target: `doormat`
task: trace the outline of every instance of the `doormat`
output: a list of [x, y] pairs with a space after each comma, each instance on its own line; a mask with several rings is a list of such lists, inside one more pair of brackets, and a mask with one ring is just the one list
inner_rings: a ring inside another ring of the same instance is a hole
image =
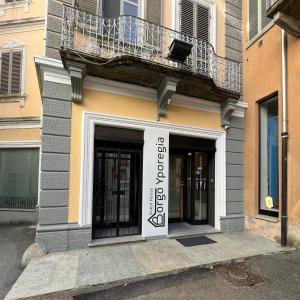
[[190, 247], [194, 246], [210, 244], [217, 243], [217, 242], [205, 236], [194, 236], [196, 237], [181, 238], [176, 240], [184, 246], [186, 247]]

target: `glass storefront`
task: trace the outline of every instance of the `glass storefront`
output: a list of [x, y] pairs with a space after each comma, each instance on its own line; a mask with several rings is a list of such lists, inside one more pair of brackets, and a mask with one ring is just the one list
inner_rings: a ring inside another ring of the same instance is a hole
[[277, 97], [275, 97], [261, 103], [260, 104], [260, 204], [260, 213], [264, 213], [272, 215], [278, 215], [279, 201], [279, 189], [278, 166], [278, 102]]
[[39, 149], [0, 149], [0, 208], [23, 209], [35, 209], [38, 197], [38, 187], [39, 155]]

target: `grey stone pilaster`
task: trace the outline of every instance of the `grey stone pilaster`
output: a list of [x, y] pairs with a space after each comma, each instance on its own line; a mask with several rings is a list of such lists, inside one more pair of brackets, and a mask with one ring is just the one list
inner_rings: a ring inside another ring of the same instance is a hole
[[[68, 223], [69, 177], [70, 142], [71, 130], [71, 90], [69, 85], [62, 84], [44, 81], [42, 100], [43, 104], [42, 138], [41, 157], [40, 190], [39, 218], [38, 227], [51, 226]], [[66, 250], [68, 242], [67, 231], [51, 232], [37, 231], [36, 241], [43, 244], [49, 252], [55, 251]]]
[[244, 122], [244, 118], [236, 117], [231, 117], [230, 127], [227, 131], [226, 142], [226, 211], [226, 215], [221, 220], [221, 227], [222, 231], [244, 231], [244, 201], [243, 197], [244, 183], [243, 160]]
[[60, 59], [60, 55], [59, 52], [61, 45], [62, 20], [63, 14], [63, 4], [65, 3], [69, 5], [73, 5], [74, 0], [49, 0], [48, 3], [47, 27], [46, 38], [46, 56], [57, 59]]
[[68, 224], [69, 188], [70, 158], [71, 120], [72, 114], [71, 89], [70, 85], [44, 81], [42, 101], [43, 105], [42, 142], [41, 157], [40, 192], [39, 219], [36, 236], [36, 242], [44, 245], [48, 252], [53, 252], [70, 250], [82, 248], [86, 248], [91, 240], [91, 228], [82, 228], [75, 224]]
[[[242, 36], [242, 0], [225, 0], [225, 56], [226, 58], [235, 60], [243, 64]], [[241, 84], [241, 100], [242, 102], [243, 86], [243, 67], [241, 67], [242, 72], [240, 80]]]
[[[227, 131], [226, 142], [226, 200], [226, 215], [221, 220], [221, 228], [223, 232], [232, 231], [244, 231], [244, 210], [243, 187], [244, 183], [243, 168], [243, 158], [244, 152], [243, 148], [244, 132], [244, 119], [239, 117], [231, 117], [230, 122], [230, 127]], [[225, 0], [225, 54], [226, 58], [235, 60], [243, 64], [242, 34], [242, 0]], [[239, 100], [243, 102], [243, 65], [241, 65], [241, 96]]]

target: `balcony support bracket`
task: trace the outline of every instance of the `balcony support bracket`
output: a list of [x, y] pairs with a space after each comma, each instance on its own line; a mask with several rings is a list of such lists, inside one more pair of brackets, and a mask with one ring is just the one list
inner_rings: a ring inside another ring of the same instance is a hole
[[230, 126], [230, 122], [232, 114], [235, 110], [236, 108], [237, 100], [229, 99], [221, 105], [221, 125], [223, 128], [228, 129]]
[[66, 61], [65, 64], [70, 75], [71, 81], [71, 93], [72, 91], [71, 97], [72, 101], [77, 103], [81, 103], [83, 99], [83, 82], [86, 75], [86, 66], [85, 64], [71, 61]]
[[179, 79], [172, 77], [168, 77], [167, 75], [160, 84], [157, 90], [157, 120], [159, 121], [161, 117], [165, 117], [167, 113], [167, 106], [170, 102], [172, 97], [176, 91], [178, 82], [179, 82]]

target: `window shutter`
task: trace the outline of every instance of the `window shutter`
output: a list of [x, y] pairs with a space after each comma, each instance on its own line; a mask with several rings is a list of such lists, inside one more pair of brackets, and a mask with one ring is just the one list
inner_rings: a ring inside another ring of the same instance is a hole
[[261, 0], [261, 22], [262, 28], [260, 29], [264, 29], [271, 21], [271, 19], [267, 17], [267, 0]]
[[188, 0], [182, 0], [181, 3], [181, 14], [180, 18], [181, 24], [181, 31], [182, 33], [187, 35], [194, 36], [194, 7], [193, 2], [192, 2]]
[[201, 41], [209, 42], [210, 38], [209, 40], [210, 31], [209, 33], [210, 17], [210, 11], [209, 9], [198, 4], [197, 5], [197, 23], [196, 27], [197, 31], [197, 38], [203, 40]]
[[146, 20], [153, 23], [160, 25], [161, 25], [162, 21], [162, 0], [147, 0], [146, 3]]
[[0, 93], [6, 95], [9, 93], [9, 71], [10, 57], [10, 53], [8, 52], [3, 52], [1, 56], [1, 77], [0, 82], [1, 86], [0, 89]]
[[98, 4], [99, 0], [77, 0], [77, 5], [78, 9], [79, 9], [88, 13], [93, 14], [97, 14], [98, 10]]
[[22, 52], [20, 51], [14, 51], [13, 53], [12, 51], [12, 56], [11, 75], [11, 94], [20, 94], [21, 92], [21, 81], [22, 61]]
[[249, 10], [249, 40], [252, 40], [258, 33], [258, 1], [256, 0], [248, 0]]

